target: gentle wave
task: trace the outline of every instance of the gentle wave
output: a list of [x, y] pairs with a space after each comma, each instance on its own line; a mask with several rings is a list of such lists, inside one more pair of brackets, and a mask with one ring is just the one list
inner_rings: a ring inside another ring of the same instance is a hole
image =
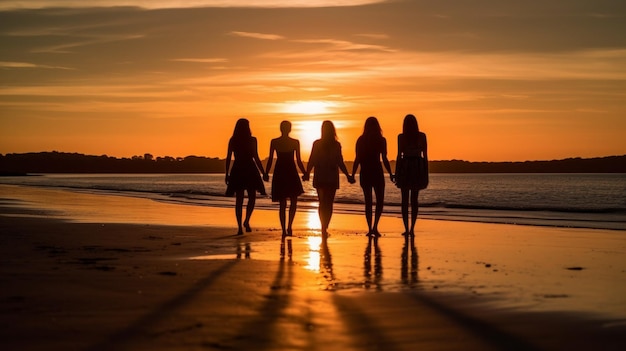
[[[547, 174], [516, 175], [432, 174], [430, 188], [420, 193], [420, 217], [433, 219], [516, 224], [626, 230], [626, 174], [585, 174], [573, 175]], [[234, 205], [234, 199], [224, 196], [225, 185], [222, 174], [181, 175], [145, 174], [140, 175], [100, 174], [55, 174], [38, 177], [1, 177], [0, 183], [7, 184], [55, 187], [98, 193], [105, 193], [148, 198], [155, 200], [188, 205], [230, 207]], [[350, 185], [343, 179], [336, 197], [336, 211], [361, 214], [363, 210], [363, 196], [359, 185]], [[400, 216], [400, 191], [388, 180], [385, 196], [385, 216]], [[299, 209], [317, 209], [317, 195], [310, 182], [303, 182], [305, 193], [299, 197]], [[256, 205], [260, 208], [273, 209], [277, 207], [267, 195], [259, 197]], [[267, 193], [271, 191], [270, 183], [266, 183]]]

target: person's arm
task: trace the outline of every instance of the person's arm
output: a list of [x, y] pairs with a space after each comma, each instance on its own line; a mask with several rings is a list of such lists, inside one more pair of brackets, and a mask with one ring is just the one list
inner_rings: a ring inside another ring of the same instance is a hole
[[228, 184], [229, 182], [229, 173], [230, 165], [232, 157], [233, 152], [231, 142], [232, 144], [232, 140], [229, 140], [228, 147], [227, 155], [225, 163], [225, 183]]
[[396, 163], [395, 176], [397, 181], [397, 177], [399, 166], [400, 166], [400, 162], [402, 162], [401, 157], [402, 153], [404, 150], [403, 135], [399, 134], [397, 138], [397, 150]]
[[356, 145], [355, 154], [355, 159], [353, 163], [353, 166], [351, 175], [354, 179], [354, 177], [358, 168], [360, 164], [361, 155], [360, 154], [361, 145], [361, 141], [360, 137], [357, 141]]
[[267, 181], [269, 180], [269, 173], [271, 169], [271, 167], [273, 163], [273, 157], [275, 149], [275, 144], [274, 146], [275, 141], [273, 139], [270, 144], [270, 148], [268, 161], [266, 167], [265, 173], [264, 176], [264, 180]]
[[310, 174], [312, 170], [315, 165], [317, 154], [317, 149], [316, 144], [317, 146], [317, 142], [318, 141], [314, 142], [312, 148], [306, 168], [306, 171], [302, 178], [303, 181], [308, 181], [310, 178]]
[[428, 171], [428, 152], [427, 139], [426, 134], [423, 133], [423, 155], [425, 160], [425, 164]]
[[253, 154], [253, 158], [255, 163], [260, 171], [263, 175], [264, 178], [266, 175], [266, 173], [264, 169], [261, 161], [258, 154], [258, 150], [257, 139], [255, 138], [253, 138], [253, 149], [254, 147]]
[[296, 162], [299, 168], [303, 174], [306, 174], [306, 170], [303, 163], [301, 159], [300, 146], [300, 144], [298, 140], [295, 140], [295, 144], [294, 148], [295, 150]]
[[354, 183], [355, 181], [354, 177], [352, 177], [349, 173], [347, 168], [344, 162], [341, 150], [341, 146], [339, 143], [338, 147], [338, 151], [337, 149], [338, 155], [337, 154], [338, 160], [338, 165], [340, 169], [345, 175], [346, 176], [349, 183]]
[[394, 175], [393, 175], [389, 161], [387, 157], [387, 145], [386, 140], [387, 139], [383, 138], [381, 154], [383, 162], [384, 167], [385, 167], [389, 174], [392, 182], [394, 181]]

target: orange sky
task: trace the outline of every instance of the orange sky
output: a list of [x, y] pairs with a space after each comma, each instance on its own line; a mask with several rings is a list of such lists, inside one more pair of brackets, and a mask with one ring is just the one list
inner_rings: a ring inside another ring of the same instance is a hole
[[185, 2], [156, 0], [146, 1], [112, 0], [88, 1], [94, 8], [81, 7], [88, 2], [71, 0], [1, 1], [0, 7], [0, 153], [59, 151], [126, 157], [137, 155], [226, 157], [226, 145], [238, 117], [247, 117], [259, 142], [260, 157], [267, 157], [270, 139], [279, 135], [279, 122], [286, 119], [294, 123], [293, 137], [300, 138], [306, 158], [323, 119], [335, 121], [347, 161], [354, 157], [354, 145], [367, 116], [378, 116], [388, 141], [390, 158], [395, 157], [396, 141], [405, 114], [414, 113], [428, 136], [430, 160], [462, 159], [472, 161], [522, 161], [626, 154], [626, 2], [603, 0], [565, 0], [527, 3], [515, 0], [367, 1], [198, 0]]

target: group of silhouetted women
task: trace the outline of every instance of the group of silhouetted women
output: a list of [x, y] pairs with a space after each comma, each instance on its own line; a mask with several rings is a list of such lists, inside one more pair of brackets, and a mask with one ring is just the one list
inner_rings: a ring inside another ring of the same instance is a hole
[[[271, 201], [279, 203], [279, 215], [283, 238], [293, 234], [292, 227], [296, 212], [298, 196], [304, 193], [301, 180], [308, 181], [313, 171], [313, 186], [317, 192], [319, 203], [318, 210], [323, 238], [327, 237], [336, 192], [339, 187], [339, 171], [344, 174], [350, 184], [355, 183], [355, 173], [360, 167], [359, 182], [364, 194], [365, 214], [368, 226], [368, 236], [379, 237], [378, 225], [383, 211], [385, 184], [384, 166], [391, 180], [401, 191], [401, 211], [406, 235], [413, 236], [418, 212], [418, 192], [428, 186], [428, 163], [426, 134], [420, 132], [416, 117], [410, 114], [404, 118], [402, 133], [398, 135], [398, 150], [394, 176], [387, 155], [387, 143], [377, 118], [373, 117], [366, 118], [363, 133], [356, 142], [356, 154], [351, 174], [347, 169], [342, 154], [342, 147], [338, 140], [334, 124], [329, 119], [322, 123], [320, 139], [314, 141], [306, 169], [302, 161], [299, 140], [289, 137], [291, 122], [283, 121], [280, 125], [281, 136], [271, 140], [268, 163], [264, 169], [258, 154], [257, 140], [252, 135], [248, 119], [238, 119], [229, 142], [226, 163], [226, 196], [236, 196], [235, 211], [239, 235], [251, 231], [250, 220], [256, 201], [256, 192], [266, 196], [264, 181], [269, 181], [269, 172], [274, 162], [274, 152], [276, 157], [272, 180]], [[243, 204], [246, 193], [248, 200], [244, 217]], [[287, 199], [290, 203], [287, 217]], [[373, 196], [375, 196], [375, 207], [373, 211]]]

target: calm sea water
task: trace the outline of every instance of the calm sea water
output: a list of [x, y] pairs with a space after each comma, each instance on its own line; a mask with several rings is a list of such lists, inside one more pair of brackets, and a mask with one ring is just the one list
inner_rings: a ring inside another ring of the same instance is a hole
[[[626, 174], [431, 174], [429, 189], [420, 192], [420, 217], [432, 219], [551, 226], [626, 230]], [[224, 197], [225, 186], [223, 174], [47, 174], [30, 177], [1, 177], [0, 183], [7, 184], [67, 188], [96, 193], [106, 192], [125, 196], [134, 196], [188, 205], [229, 207], [234, 206], [234, 198]], [[342, 176], [342, 183], [336, 197], [336, 211], [362, 213], [362, 192], [358, 184], [350, 185]], [[400, 216], [400, 191], [388, 180], [385, 198], [385, 216]], [[305, 193], [300, 199], [299, 208], [317, 208], [316, 193], [310, 182], [304, 182]], [[268, 195], [257, 202], [259, 208], [277, 208], [276, 204], [271, 202]], [[271, 192], [271, 183], [266, 183], [267, 193]]]

